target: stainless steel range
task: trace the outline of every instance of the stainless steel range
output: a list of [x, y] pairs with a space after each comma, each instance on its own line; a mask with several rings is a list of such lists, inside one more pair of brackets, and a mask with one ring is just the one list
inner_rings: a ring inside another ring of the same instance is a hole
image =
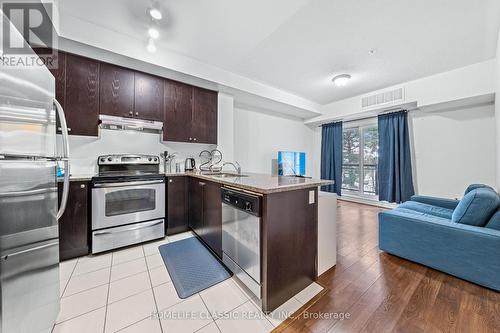
[[92, 240], [92, 253], [97, 253], [129, 245], [164, 237], [165, 233], [165, 177], [159, 173], [160, 160], [158, 156], [148, 155], [107, 155], [98, 157], [99, 176], [92, 178], [91, 202]]

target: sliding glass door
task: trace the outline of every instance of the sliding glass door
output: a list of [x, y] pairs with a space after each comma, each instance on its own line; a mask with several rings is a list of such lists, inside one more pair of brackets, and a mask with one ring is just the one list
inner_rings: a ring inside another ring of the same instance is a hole
[[358, 126], [344, 127], [343, 134], [343, 159], [342, 182], [342, 190], [344, 194], [362, 196], [368, 196], [372, 198], [376, 198], [377, 190], [377, 173], [378, 151], [378, 132], [377, 125], [372, 123]]

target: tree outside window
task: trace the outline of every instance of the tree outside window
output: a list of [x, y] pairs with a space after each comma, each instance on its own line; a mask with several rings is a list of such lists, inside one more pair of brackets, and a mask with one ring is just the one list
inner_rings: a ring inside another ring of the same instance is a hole
[[377, 193], [377, 174], [378, 152], [378, 130], [376, 125], [366, 125], [368, 126], [348, 127], [343, 129], [343, 160], [342, 183], [342, 188], [344, 192], [350, 194], [375, 196]]

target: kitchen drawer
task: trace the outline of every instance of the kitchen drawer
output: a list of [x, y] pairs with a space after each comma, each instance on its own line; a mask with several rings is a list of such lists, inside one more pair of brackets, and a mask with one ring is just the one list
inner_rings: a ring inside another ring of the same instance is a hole
[[164, 237], [165, 233], [165, 224], [164, 219], [150, 221], [105, 229], [97, 230], [92, 232], [92, 252], [93, 254], [130, 245]]

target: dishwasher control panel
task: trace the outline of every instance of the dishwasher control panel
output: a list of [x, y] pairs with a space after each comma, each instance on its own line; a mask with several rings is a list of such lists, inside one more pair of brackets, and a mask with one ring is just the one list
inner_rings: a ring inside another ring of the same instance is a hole
[[232, 189], [222, 188], [221, 193], [222, 202], [226, 204], [239, 209], [253, 215], [260, 217], [261, 215], [261, 197], [259, 196], [233, 190]]

